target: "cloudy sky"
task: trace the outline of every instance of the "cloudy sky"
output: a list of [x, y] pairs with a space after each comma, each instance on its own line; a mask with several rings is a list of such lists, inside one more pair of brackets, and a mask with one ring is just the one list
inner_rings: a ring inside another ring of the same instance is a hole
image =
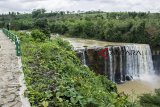
[[30, 12], [34, 9], [40, 8], [44, 8], [48, 11], [59, 11], [64, 10], [75, 11], [80, 10], [84, 11], [93, 10], [114, 11], [143, 11], [160, 12], [160, 0], [0, 0], [0, 13], [6, 13], [10, 11], [29, 12]]

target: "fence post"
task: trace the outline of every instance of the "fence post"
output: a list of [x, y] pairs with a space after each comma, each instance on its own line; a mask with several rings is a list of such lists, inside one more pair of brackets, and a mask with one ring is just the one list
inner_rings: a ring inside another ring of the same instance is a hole
[[16, 36], [16, 43], [15, 41], [16, 45], [16, 54], [17, 56], [21, 56], [21, 55], [20, 42], [20, 41]]
[[15, 42], [16, 48], [16, 54], [17, 56], [21, 56], [21, 50], [20, 45], [20, 41], [17, 36], [12, 33], [6, 29], [3, 28], [3, 33], [10, 39], [11, 39], [12, 42]]
[[11, 38], [11, 34], [8, 30], [9, 38], [10, 40]]
[[17, 34], [14, 38], [15, 46], [16, 44], [17, 38]]
[[11, 33], [12, 37], [11, 35], [12, 39], [12, 43], [14, 40], [14, 35], [15, 34]]

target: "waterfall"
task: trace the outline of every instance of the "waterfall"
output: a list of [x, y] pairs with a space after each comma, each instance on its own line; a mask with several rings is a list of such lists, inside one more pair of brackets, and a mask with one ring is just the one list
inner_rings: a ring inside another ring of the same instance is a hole
[[84, 66], [87, 66], [86, 62], [86, 58], [85, 51], [86, 50], [82, 51], [82, 62]]
[[78, 52], [76, 53], [80, 54], [78, 56], [80, 57], [81, 61], [82, 64], [87, 67], [86, 60], [86, 49], [81, 49], [77, 50]]
[[[123, 58], [122, 53], [120, 55], [120, 81], [123, 82], [123, 67], [122, 62], [123, 64]], [[120, 53], [121, 52], [122, 52], [122, 48], [120, 47], [119, 46]]]
[[122, 47], [120, 46], [112, 46], [108, 47], [109, 62], [109, 72], [110, 76], [109, 74], [110, 80], [112, 80], [114, 82], [118, 81], [122, 82], [123, 80], [123, 60], [122, 51]]
[[105, 75], [107, 75], [110, 80], [117, 83], [121, 83], [127, 80], [130, 80], [140, 78], [145, 74], [149, 74], [150, 75], [155, 73], [153, 66], [152, 56], [150, 46], [146, 44], [129, 44], [131, 45], [115, 46], [109, 46], [107, 47], [108, 51], [108, 53], [104, 53], [105, 55], [108, 54], [108, 58], [107, 58], [102, 55], [98, 54], [99, 51], [104, 50], [102, 49], [106, 50], [106, 48], [99, 48], [98, 51], [99, 49], [98, 53], [97, 51], [98, 50], [94, 48], [88, 49], [86, 48], [77, 50], [79, 54], [79, 58], [80, 58], [83, 65], [88, 67], [97, 73]]
[[130, 79], [134, 78], [132, 79], [138, 78], [145, 74], [154, 74], [154, 71], [152, 58], [150, 46], [146, 44], [141, 45], [137, 44], [133, 44], [135, 45], [127, 45], [123, 47], [122, 46], [116, 47], [118, 46], [113, 46], [109, 47], [109, 65], [110, 67], [109, 72], [111, 81], [116, 80], [116, 82], [121, 82], [125, 79], [123, 77]]
[[[109, 65], [111, 65], [109, 67], [110, 70], [109, 70], [110, 72], [109, 72], [109, 78], [110, 78], [110, 80], [114, 81], [114, 73], [113, 73], [113, 59], [112, 59], [112, 48], [110, 47], [108, 48], [108, 53], [109, 53]], [[106, 66], [106, 65], [105, 65]], [[105, 68], [106, 68], [106, 67]]]

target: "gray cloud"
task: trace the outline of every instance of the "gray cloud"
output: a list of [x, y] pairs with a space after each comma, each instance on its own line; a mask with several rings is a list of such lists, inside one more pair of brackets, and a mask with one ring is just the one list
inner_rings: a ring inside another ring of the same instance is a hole
[[21, 2], [26, 2], [24, 3], [28, 2], [32, 2], [33, 3], [41, 1], [47, 1], [45, 0], [21, 0]]
[[0, 13], [5, 13], [11, 11], [27, 12], [31, 12], [34, 9], [41, 8], [45, 8], [49, 11], [57, 11], [64, 10], [75, 11], [80, 10], [84, 11], [91, 10], [97, 10], [99, 9], [105, 11], [144, 11], [159, 12], [160, 8], [160, 0], [122, 0], [0, 0]]

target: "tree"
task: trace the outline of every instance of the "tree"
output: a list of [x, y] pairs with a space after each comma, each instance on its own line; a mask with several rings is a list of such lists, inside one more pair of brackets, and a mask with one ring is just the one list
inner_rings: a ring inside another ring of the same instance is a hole
[[35, 21], [34, 26], [34, 27], [38, 29], [42, 32], [49, 38], [50, 38], [50, 30], [49, 26], [48, 21], [47, 19], [39, 19]]
[[44, 9], [34, 9], [32, 12], [32, 17], [34, 18], [38, 18], [39, 16], [40, 15], [45, 13], [47, 11]]

